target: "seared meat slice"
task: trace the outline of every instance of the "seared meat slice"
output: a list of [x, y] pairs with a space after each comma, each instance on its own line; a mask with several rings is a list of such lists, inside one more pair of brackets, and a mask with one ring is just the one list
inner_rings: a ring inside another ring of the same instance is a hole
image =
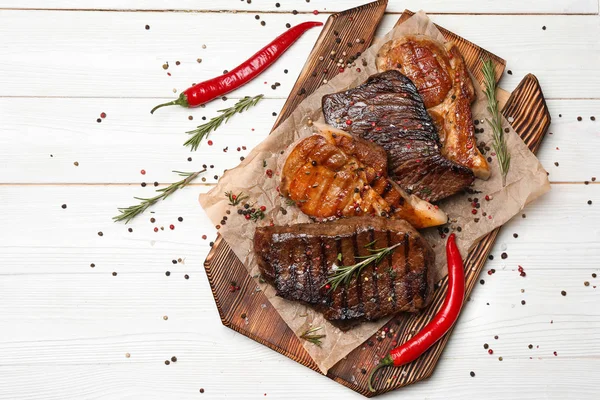
[[490, 175], [489, 165], [477, 148], [470, 105], [475, 99], [475, 92], [464, 61], [457, 47], [451, 42], [444, 44], [424, 35], [406, 35], [400, 38], [385, 43], [379, 51], [376, 62], [378, 71], [397, 70], [407, 76], [416, 86], [429, 112], [436, 120], [442, 145], [442, 155], [451, 160], [472, 170], [476, 177], [487, 180]]
[[323, 111], [326, 123], [379, 144], [387, 151], [391, 178], [406, 190], [428, 201], [437, 201], [460, 191], [471, 184], [475, 177], [470, 170], [443, 157], [441, 153], [441, 145], [434, 123], [424, 107], [423, 102], [413, 83], [398, 71], [391, 70], [370, 77], [364, 84], [349, 90], [324, 96], [322, 100]]
[[328, 127], [321, 127], [319, 133], [300, 140], [293, 147], [283, 166], [280, 193], [296, 202], [297, 206], [307, 215], [319, 218], [368, 215], [386, 216], [407, 220], [418, 229], [442, 224], [447, 221], [447, 216], [435, 206], [413, 195], [409, 195], [387, 177], [387, 157], [385, 151], [379, 146], [339, 130]]
[[[374, 320], [403, 311], [414, 312], [427, 306], [431, 298], [433, 281], [428, 269], [433, 267], [435, 259], [432, 249], [423, 237], [406, 221], [388, 219], [380, 217], [354, 217], [324, 223], [300, 224], [289, 226], [270, 226], [257, 228], [254, 237], [254, 249], [262, 275], [276, 290], [278, 295], [286, 299], [300, 301], [311, 305], [324, 314], [325, 318], [331, 321]], [[346, 285], [341, 285], [332, 291], [326, 287], [328, 279], [333, 272], [333, 264], [350, 266], [362, 260], [358, 257], [373, 254], [370, 250], [388, 247], [400, 243], [392, 253], [377, 265], [368, 265]]]

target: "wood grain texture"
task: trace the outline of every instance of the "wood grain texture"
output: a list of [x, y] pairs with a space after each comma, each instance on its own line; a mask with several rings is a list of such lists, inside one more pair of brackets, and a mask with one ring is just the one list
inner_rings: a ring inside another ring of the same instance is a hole
[[[273, 130], [290, 115], [301, 102], [321, 85], [324, 79], [332, 79], [338, 72], [335, 59], [320, 61], [319, 58], [324, 54], [329, 54], [333, 51], [345, 51], [359, 59], [359, 54], [369, 46], [387, 7], [388, 0], [379, 0], [340, 13], [332, 14], [328, 19], [291, 92], [291, 96], [287, 100], [274, 126]], [[313, 75], [315, 71], [328, 70], [326, 74], [318, 73]], [[345, 45], [348, 43], [352, 44], [352, 51]], [[347, 29], [350, 25], [354, 29]], [[356, 43], [357, 38], [360, 42]]]
[[[225, 241], [219, 236], [204, 265], [224, 324], [237, 331], [313, 369], [318, 370], [298, 340], [292, 341], [289, 336], [295, 336], [275, 311], [265, 315], [266, 308], [256, 309], [255, 303], [263, 303], [267, 300], [262, 293], [255, 293], [253, 282], [242, 263], [235, 257]], [[431, 375], [450, 336], [451, 331], [416, 361], [397, 369], [387, 368], [378, 377], [376, 394], [367, 389], [367, 374], [356, 375], [356, 365], [373, 365], [393, 347], [390, 340], [375, 346], [360, 346], [332, 368], [326, 376], [368, 397], [415, 383]], [[550, 122], [550, 116], [537, 80], [529, 74], [506, 101], [505, 109], [510, 111], [514, 126], [532, 150], [537, 149]], [[395, 332], [394, 341], [403, 343], [427, 324], [442, 305], [447, 287], [447, 277], [437, 285], [432, 304], [424, 313], [410, 315], [406, 314], [400, 315], [388, 324], [387, 328]], [[470, 295], [489, 254], [500, 229], [496, 229], [484, 238], [465, 259], [466, 279], [466, 298]], [[505, 64], [503, 60], [442, 28], [446, 39], [454, 41], [464, 54], [466, 63], [471, 71], [479, 70], [481, 57], [489, 57], [496, 61], [497, 78], [501, 77]], [[228, 283], [232, 281], [244, 281], [242, 293], [232, 300], [226, 293]], [[253, 313], [242, 309], [257, 311], [257, 323], [250, 325], [240, 323], [237, 313]], [[314, 66], [309, 62], [310, 69], [305, 69], [295, 86], [302, 87], [303, 77], [308, 77]], [[282, 116], [289, 115], [288, 103], [292, 108], [298, 102], [293, 99], [285, 104]], [[315, 48], [323, 46], [327, 39], [325, 29]], [[400, 18], [399, 24], [413, 14], [408, 11]], [[229, 300], [230, 304], [223, 304], [223, 298]], [[533, 119], [539, 123], [527, 123]], [[254, 301], [261, 296], [260, 302]]]
[[[197, 82], [217, 76], [237, 65], [286, 30], [286, 23], [295, 24], [309, 20], [326, 21], [327, 15], [279, 13], [261, 14], [258, 21], [253, 13], [115, 12], [61, 11], [22, 11], [0, 10], [0, 36], [6, 38], [0, 47], [0, 60], [9, 60], [0, 63], [0, 97], [70, 97], [84, 99], [105, 98], [105, 107], [110, 108], [114, 98], [160, 98], [159, 103], [176, 97], [172, 89], [182, 90]], [[600, 74], [600, 25], [599, 16], [430, 14], [435, 22], [509, 61], [507, 67], [513, 74], [504, 74], [502, 87], [511, 92], [526, 73], [534, 73], [540, 80], [547, 98], [600, 98]], [[226, 96], [232, 98], [262, 93], [271, 98], [286, 98], [319, 34], [319, 28], [307, 32], [270, 68], [259, 78]], [[398, 22], [398, 14], [385, 14], [375, 36], [381, 36]], [[128, 120], [133, 121], [138, 114], [150, 114], [148, 109], [130, 109]], [[165, 118], [176, 110], [172, 106], [169, 111], [155, 114], [153, 120]], [[274, 91], [270, 87], [275, 81], [283, 84]], [[190, 110], [194, 115], [201, 115], [202, 109]], [[51, 28], [39, 21], [52, 21]], [[164, 63], [169, 62], [169, 70], [162, 69]], [[244, 7], [246, 3], [230, 0]]]
[[[252, 0], [251, 2], [235, 0], [172, 0], [168, 1], [158, 0], [131, 1], [127, 2], [120, 0], [54, 0], [50, 3], [46, 0], [0, 0], [0, 8], [41, 9], [98, 10], [116, 10], [179, 11], [192, 12], [197, 11], [204, 12], [208, 10], [215, 11], [254, 12], [289, 12], [296, 10], [301, 13], [311, 13], [315, 10], [322, 12], [338, 12], [363, 4], [365, 0], [295, 0], [279, 1], [280, 7], [275, 6], [276, 0]], [[401, 13], [405, 8], [417, 10], [422, 9], [429, 13], [507, 13], [511, 14], [526, 13], [595, 14], [598, 10], [598, 3], [594, 0], [531, 0], [527, 1], [517, 0], [492, 1], [470, 0], [455, 0], [451, 2], [444, 0], [405, 0], [389, 2], [387, 12]]]
[[[435, 25], [447, 41], [453, 41], [460, 51], [469, 69], [480, 85], [485, 81], [481, 71], [482, 63], [482, 57], [488, 57], [493, 61], [495, 65], [496, 81], [499, 81], [505, 68], [506, 63], [505, 60], [483, 49], [477, 45], [459, 36], [436, 24]], [[415, 14], [409, 10], [405, 10], [398, 21], [396, 26], [402, 23]]]

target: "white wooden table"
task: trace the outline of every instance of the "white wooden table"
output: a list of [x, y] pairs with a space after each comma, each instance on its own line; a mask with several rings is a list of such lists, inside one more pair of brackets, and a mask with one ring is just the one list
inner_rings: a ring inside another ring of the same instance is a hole
[[[267, 135], [319, 32], [311, 30], [262, 77], [202, 110], [164, 109], [152, 116], [148, 111], [154, 105], [176, 96], [173, 92], [232, 68], [280, 33], [287, 23], [326, 19], [329, 13], [358, 5], [363, 0], [281, 0], [278, 8], [275, 0], [85, 0], [0, 0], [0, 367], [0, 399], [258, 399], [301, 399], [360, 398], [357, 394], [222, 326], [202, 265], [216, 231], [197, 203], [198, 193], [209, 190], [223, 170], [232, 167]], [[554, 120], [538, 155], [552, 180], [552, 191], [503, 228], [484, 273], [485, 284], [476, 287], [432, 378], [384, 398], [597, 399], [600, 360], [600, 279], [591, 276], [600, 272], [600, 185], [591, 178], [600, 172], [600, 25], [598, 0], [421, 0], [391, 1], [379, 32], [390, 30], [404, 8], [424, 9], [435, 21], [506, 59], [508, 71], [500, 84], [510, 91], [528, 71], [540, 78]], [[172, 170], [195, 171], [204, 165], [215, 166], [201, 179], [127, 225], [112, 223], [117, 207], [134, 204], [133, 196], [152, 196], [156, 180], [161, 187], [177, 179]], [[183, 147], [185, 133], [240, 97], [262, 93], [268, 98], [212, 135], [213, 147], [203, 144], [195, 154]], [[527, 278], [519, 277], [518, 265], [525, 267]], [[164, 365], [174, 355], [179, 361]], [[484, 342], [495, 351], [489, 356]]]

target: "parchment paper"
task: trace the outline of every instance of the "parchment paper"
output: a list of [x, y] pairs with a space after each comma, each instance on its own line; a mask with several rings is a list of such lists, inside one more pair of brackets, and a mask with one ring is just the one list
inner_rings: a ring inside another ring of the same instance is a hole
[[[317, 333], [326, 334], [321, 348], [304, 340], [305, 348], [324, 374], [331, 367], [375, 333], [387, 322], [389, 318], [370, 323], [364, 323], [346, 332], [342, 332], [324, 319], [321, 314], [304, 305], [277, 297], [274, 288], [258, 280], [259, 271], [253, 255], [253, 237], [256, 226], [272, 223], [280, 225], [311, 221], [295, 207], [287, 204], [277, 191], [280, 180], [276, 174], [270, 179], [266, 173], [267, 168], [277, 172], [278, 159], [290, 144], [300, 138], [312, 134], [314, 128], [307, 125], [308, 120], [323, 121], [321, 110], [321, 98], [325, 94], [341, 91], [362, 83], [371, 75], [377, 73], [374, 60], [379, 47], [385, 42], [405, 34], [425, 34], [444, 42], [443, 36], [425, 14], [421, 11], [377, 41], [356, 61], [362, 72], [358, 73], [352, 68], [337, 76], [304, 100], [290, 116], [246, 157], [239, 166], [226, 172], [213, 190], [200, 196], [200, 203], [215, 225], [220, 224], [227, 209], [231, 211], [226, 224], [219, 229], [220, 233], [249, 271], [274, 307], [292, 330], [299, 336], [309, 328], [319, 326], [324, 328]], [[457, 234], [457, 242], [463, 256], [485, 235], [509, 220], [529, 203], [550, 189], [546, 171], [505, 119], [502, 123], [511, 130], [505, 134], [511, 155], [511, 164], [507, 179], [507, 185], [503, 188], [496, 158], [491, 163], [492, 177], [487, 181], [476, 179], [473, 189], [482, 193], [467, 195], [456, 195], [441, 202], [440, 206], [449, 216], [448, 228], [462, 228]], [[225, 191], [243, 192], [251, 197], [247, 201], [268, 207], [265, 219], [256, 223], [244, 219], [229, 202], [224, 195]], [[444, 247], [445, 241], [435, 227], [422, 232], [434, 247], [436, 255], [435, 279], [440, 279], [447, 274]], [[483, 120], [488, 117], [486, 99], [475, 81], [478, 101], [472, 107], [474, 119]], [[484, 127], [485, 131], [477, 135], [479, 141], [484, 141], [491, 147], [491, 128], [485, 123], [479, 123], [478, 128]], [[477, 215], [473, 215], [469, 197], [478, 198], [481, 205]], [[485, 195], [493, 196], [491, 201], [485, 201]], [[368, 64], [363, 66], [362, 59]]]

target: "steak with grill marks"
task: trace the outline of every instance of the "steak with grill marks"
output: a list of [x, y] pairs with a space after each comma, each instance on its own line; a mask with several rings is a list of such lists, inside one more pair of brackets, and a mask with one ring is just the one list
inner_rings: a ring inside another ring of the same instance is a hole
[[430, 115], [434, 118], [442, 145], [442, 155], [450, 160], [468, 168], [480, 179], [488, 179], [491, 173], [488, 163], [477, 147], [470, 104], [476, 99], [475, 91], [464, 60], [457, 46], [452, 42], [442, 43], [425, 35], [405, 35], [385, 43], [379, 50], [376, 61], [378, 71], [397, 70], [408, 77], [416, 86]]
[[320, 219], [366, 215], [377, 215], [406, 220], [418, 229], [439, 225], [447, 222], [447, 217], [445, 213], [431, 204], [407, 193], [387, 177], [386, 153], [380, 146], [339, 130], [316, 123], [318, 133], [300, 140], [293, 144], [281, 171], [280, 193], [290, 198], [307, 215]]
[[[322, 223], [299, 224], [288, 226], [270, 226], [257, 228], [254, 237], [254, 249], [262, 275], [277, 290], [277, 295], [290, 300], [301, 301], [310, 305], [322, 313], [327, 320], [341, 323], [341, 327], [348, 326], [348, 322], [378, 319], [401, 311], [414, 312], [427, 306], [431, 299], [433, 274], [428, 271], [434, 266], [435, 257], [430, 245], [410, 224], [402, 220], [392, 220], [380, 217], [353, 217]], [[341, 284], [333, 291], [324, 287], [333, 271], [333, 265], [352, 265], [362, 260], [358, 257], [374, 254], [368, 249], [378, 249], [390, 246], [401, 243], [394, 251], [377, 265], [370, 264], [354, 275], [347, 287]]]
[[435, 125], [425, 107], [422, 99], [413, 83], [406, 77], [396, 70], [390, 70], [372, 76], [362, 85], [350, 90], [323, 96], [322, 105], [325, 121], [332, 126], [381, 145], [387, 151], [390, 176], [399, 186], [425, 200], [434, 202], [459, 192], [473, 182], [474, 176], [471, 170], [444, 157], [441, 153], [441, 144]]

